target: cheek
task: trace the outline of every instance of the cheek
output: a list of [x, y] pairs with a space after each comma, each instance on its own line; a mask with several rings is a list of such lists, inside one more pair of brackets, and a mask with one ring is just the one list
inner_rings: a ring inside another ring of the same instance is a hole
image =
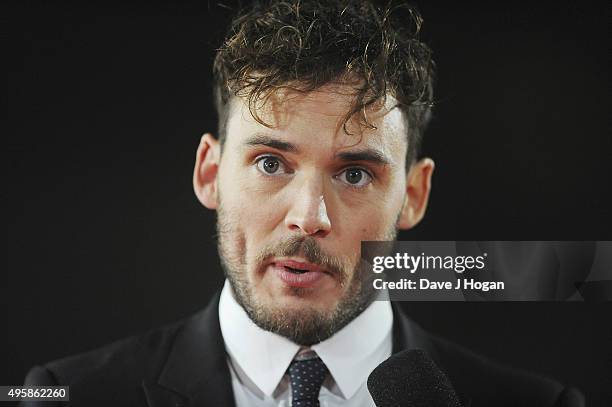
[[389, 230], [395, 226], [397, 215], [401, 207], [401, 202], [394, 197], [393, 199], [380, 199], [380, 194], [376, 199], [370, 199], [361, 203], [361, 205], [341, 208], [339, 212], [341, 214], [343, 226], [342, 235], [351, 237], [359, 242], [369, 240], [380, 240], [388, 234]]
[[241, 224], [245, 224], [252, 216], [252, 212], [259, 210], [257, 205], [254, 204], [258, 201], [257, 192], [250, 179], [248, 172], [237, 166], [222, 165], [219, 171], [219, 180], [218, 185], [222, 204], [226, 212], [230, 213], [234, 221], [240, 221]]
[[387, 217], [380, 216], [380, 214], [375, 215], [371, 214], [366, 218], [368, 222], [360, 222], [358, 232], [357, 230], [355, 234], [359, 236], [359, 241], [378, 240], [382, 239], [383, 237], [389, 229], [392, 223]]
[[232, 169], [226, 168], [220, 179], [219, 187], [221, 194], [221, 204], [231, 222], [239, 228], [245, 236], [248, 252], [256, 251], [259, 246], [268, 240], [267, 238], [282, 220], [282, 200], [277, 194], [273, 194], [268, 190], [264, 189], [254, 176], [244, 169]]

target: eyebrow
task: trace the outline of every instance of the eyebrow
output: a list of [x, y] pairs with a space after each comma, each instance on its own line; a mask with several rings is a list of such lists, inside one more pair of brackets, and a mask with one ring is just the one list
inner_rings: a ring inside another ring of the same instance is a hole
[[362, 161], [369, 162], [373, 164], [382, 165], [389, 165], [390, 161], [383, 153], [374, 149], [369, 148], [361, 150], [356, 151], [342, 152], [335, 155], [343, 161]]
[[[391, 160], [384, 154], [378, 150], [370, 148], [366, 148], [361, 150], [341, 152], [334, 156], [342, 161], [349, 162], [360, 161], [369, 162], [373, 164], [385, 166], [390, 164]], [[300, 150], [297, 145], [290, 142], [279, 140], [264, 134], [257, 134], [245, 140], [244, 145], [249, 146], [267, 146], [282, 151], [299, 154]]]
[[266, 135], [257, 134], [245, 140], [244, 144], [248, 146], [265, 146], [277, 149], [283, 151], [295, 153], [299, 153], [299, 149], [296, 145], [292, 143], [279, 140]]

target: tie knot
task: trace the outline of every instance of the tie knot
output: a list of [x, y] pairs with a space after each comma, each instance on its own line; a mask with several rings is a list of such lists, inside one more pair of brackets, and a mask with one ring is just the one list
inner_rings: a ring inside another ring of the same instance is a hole
[[328, 368], [318, 356], [310, 359], [300, 360], [294, 360], [290, 365], [288, 371], [291, 380], [292, 396], [292, 407], [315, 407], [319, 406], [318, 398], [319, 392], [328, 372]]

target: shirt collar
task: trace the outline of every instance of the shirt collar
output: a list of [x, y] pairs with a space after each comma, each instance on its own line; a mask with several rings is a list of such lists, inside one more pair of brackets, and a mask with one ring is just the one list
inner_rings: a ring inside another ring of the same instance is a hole
[[[371, 371], [391, 354], [391, 332], [394, 319], [389, 301], [374, 301], [357, 317], [332, 337], [311, 347], [327, 366], [335, 382], [346, 399], [352, 397], [366, 380]], [[221, 330], [227, 351], [233, 363], [237, 363], [247, 376], [264, 394], [271, 396], [283, 377], [291, 362], [301, 347], [284, 337], [262, 329], [253, 322], [235, 299], [228, 281], [226, 280], [221, 294], [219, 306], [219, 318]]]
[[227, 351], [233, 362], [239, 365], [253, 383], [266, 395], [271, 396], [288, 368], [290, 363], [300, 347], [286, 338], [258, 327], [250, 318], [242, 307], [235, 299], [228, 281], [226, 280], [220, 297], [219, 310], [220, 327]]
[[391, 355], [392, 345], [392, 335], [393, 315], [390, 302], [386, 301], [373, 301], [361, 314], [330, 338], [311, 347], [327, 366], [332, 376], [345, 398], [350, 399], [366, 381], [372, 370]]

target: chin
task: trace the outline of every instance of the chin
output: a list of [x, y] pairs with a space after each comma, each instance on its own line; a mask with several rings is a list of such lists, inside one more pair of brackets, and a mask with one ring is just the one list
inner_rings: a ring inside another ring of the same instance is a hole
[[263, 303], [275, 308], [286, 307], [297, 307], [301, 308], [308, 307], [309, 309], [320, 310], [322, 311], [331, 307], [327, 306], [330, 302], [336, 303], [338, 301], [324, 301], [319, 294], [303, 288], [289, 287], [284, 289], [283, 289], [281, 294], [271, 298], [269, 297], [264, 300]]

